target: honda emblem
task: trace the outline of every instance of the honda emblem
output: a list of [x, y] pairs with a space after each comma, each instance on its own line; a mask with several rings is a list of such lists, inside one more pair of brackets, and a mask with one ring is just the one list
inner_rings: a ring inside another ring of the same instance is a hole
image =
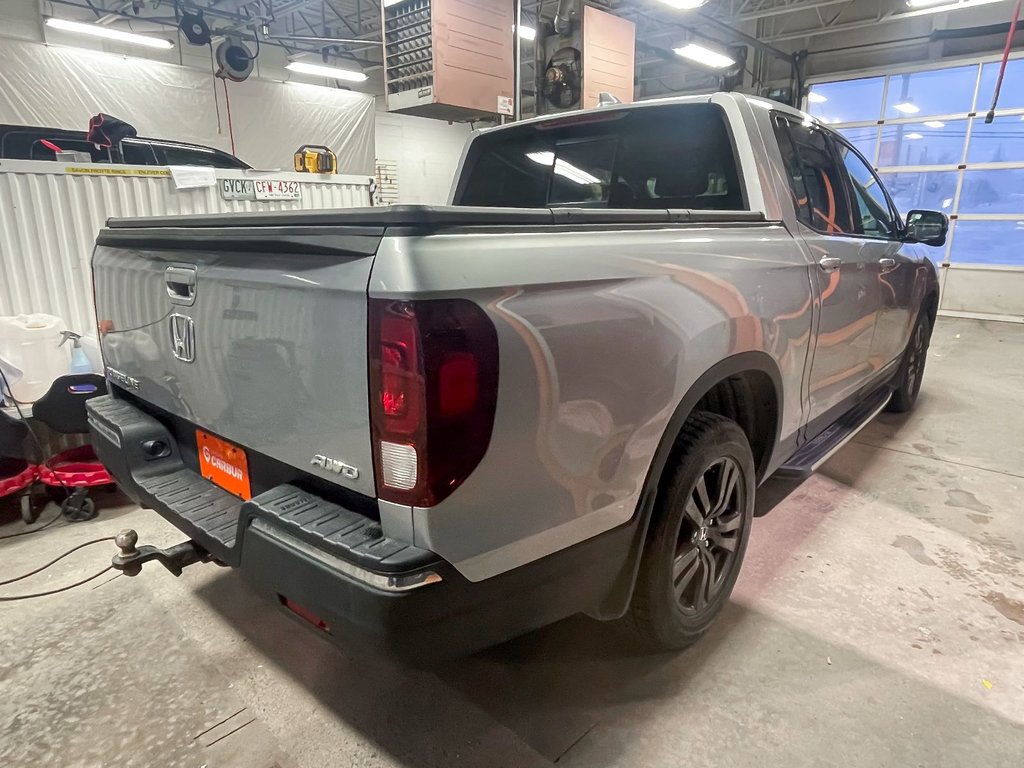
[[195, 359], [195, 338], [194, 323], [192, 318], [181, 314], [172, 314], [169, 319], [171, 336], [172, 350], [175, 358], [186, 363], [192, 363]]

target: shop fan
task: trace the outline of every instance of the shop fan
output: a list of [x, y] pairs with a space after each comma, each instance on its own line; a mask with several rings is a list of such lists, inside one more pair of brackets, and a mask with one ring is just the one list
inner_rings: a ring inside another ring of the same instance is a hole
[[542, 86], [542, 95], [547, 104], [556, 109], [563, 110], [580, 107], [582, 85], [581, 54], [577, 48], [566, 47], [558, 50], [547, 63], [544, 74]]

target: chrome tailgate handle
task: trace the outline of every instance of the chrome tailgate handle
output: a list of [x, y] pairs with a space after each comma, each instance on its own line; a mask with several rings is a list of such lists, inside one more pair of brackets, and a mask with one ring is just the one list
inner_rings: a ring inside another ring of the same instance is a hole
[[832, 272], [840, 268], [842, 264], [842, 260], [838, 257], [824, 256], [818, 262], [820, 268], [826, 272]]
[[172, 303], [189, 306], [194, 304], [196, 292], [197, 270], [195, 266], [183, 267], [170, 266], [165, 269], [165, 278], [167, 293]]
[[888, 271], [893, 269], [896, 267], [896, 263], [895, 259], [891, 258], [880, 258], [879, 261], [879, 265], [883, 271]]

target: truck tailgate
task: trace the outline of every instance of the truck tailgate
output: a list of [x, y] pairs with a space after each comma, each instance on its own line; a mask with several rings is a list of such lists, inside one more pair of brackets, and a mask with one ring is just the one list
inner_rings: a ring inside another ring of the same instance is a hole
[[[275, 226], [262, 228], [157, 226], [101, 232], [93, 262], [97, 316], [108, 379], [134, 396], [248, 451], [255, 451], [368, 496], [374, 496], [369, 420], [367, 372], [367, 287], [371, 265], [384, 230], [364, 227]], [[311, 463], [315, 455], [332, 459], [321, 466]]]

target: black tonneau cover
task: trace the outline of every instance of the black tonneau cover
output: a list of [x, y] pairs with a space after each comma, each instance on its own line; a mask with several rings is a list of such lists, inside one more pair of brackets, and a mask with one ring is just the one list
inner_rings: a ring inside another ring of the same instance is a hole
[[427, 229], [458, 226], [510, 226], [581, 225], [685, 223], [756, 223], [766, 221], [763, 213], [750, 211], [720, 211], [677, 209], [608, 209], [560, 207], [556, 208], [510, 208], [455, 206], [407, 206], [394, 206], [323, 210], [166, 216], [108, 220], [107, 227], [114, 230], [172, 227], [177, 228], [238, 228], [316, 226], [340, 226], [382, 230], [393, 227], [406, 227]]

